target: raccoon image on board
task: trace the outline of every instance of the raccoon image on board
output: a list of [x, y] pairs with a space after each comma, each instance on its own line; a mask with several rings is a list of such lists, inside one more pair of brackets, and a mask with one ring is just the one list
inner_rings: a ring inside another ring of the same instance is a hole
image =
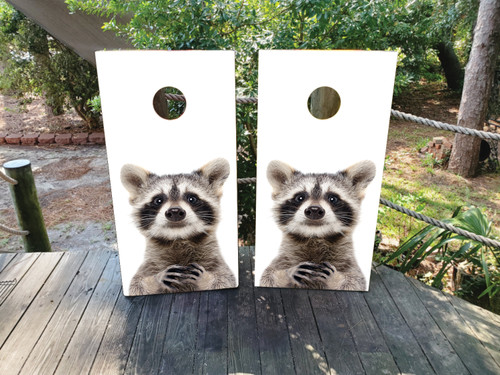
[[189, 174], [157, 175], [137, 166], [129, 164], [124, 165], [121, 170], [121, 181], [129, 193], [129, 201], [133, 209], [133, 219], [138, 229], [146, 237], [146, 248], [143, 262], [132, 279], [130, 285], [130, 295], [155, 294], [229, 288], [236, 287], [236, 279], [221, 255], [215, 233], [219, 219], [220, 201], [223, 185], [229, 174], [229, 162], [220, 157], [208, 163], [199, 169]]
[[280, 161], [273, 161], [268, 165], [267, 177], [273, 189], [272, 198], [275, 203], [273, 213], [276, 223], [283, 233], [282, 240], [278, 255], [265, 270], [260, 281], [260, 286], [273, 287], [323, 289], [350, 290], [366, 290], [366, 281], [355, 259], [352, 237], [352, 233], [358, 219], [360, 207], [365, 194], [365, 190], [375, 176], [375, 164], [367, 160], [355, 164], [346, 169], [333, 174], [325, 173], [321, 174], [303, 173]]

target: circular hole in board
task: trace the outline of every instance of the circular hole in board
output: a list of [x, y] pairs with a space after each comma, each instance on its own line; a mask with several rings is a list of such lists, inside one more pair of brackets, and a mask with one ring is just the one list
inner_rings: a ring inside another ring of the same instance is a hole
[[184, 94], [178, 89], [174, 87], [169, 86], [159, 89], [155, 94], [153, 100], [153, 106], [155, 111], [158, 115], [164, 119], [169, 120], [174, 120], [180, 117], [185, 112], [186, 106], [186, 100]]
[[310, 95], [307, 102], [308, 109], [312, 116], [318, 119], [328, 119], [332, 117], [337, 113], [339, 109], [341, 104], [341, 100], [339, 95], [337, 91], [330, 87], [326, 86], [322, 86], [314, 90]]

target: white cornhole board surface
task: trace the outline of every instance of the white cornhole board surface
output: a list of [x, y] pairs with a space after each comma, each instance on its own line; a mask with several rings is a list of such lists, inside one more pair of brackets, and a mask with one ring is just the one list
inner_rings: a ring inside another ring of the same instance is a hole
[[[143, 260], [145, 240], [132, 221], [129, 195], [120, 180], [120, 171], [123, 165], [128, 163], [140, 166], [158, 175], [167, 174], [190, 173], [216, 158], [224, 158], [230, 163], [230, 174], [223, 187], [223, 195], [221, 200], [220, 221], [216, 232], [219, 245], [224, 259], [238, 280], [237, 193], [236, 170], [235, 84], [234, 73], [234, 51], [98, 51], [96, 57], [115, 218], [124, 294], [129, 295], [130, 281]], [[167, 120], [160, 117], [153, 108], [153, 99], [156, 92], [163, 87], [176, 87], [186, 96], [186, 109], [182, 116], [174, 120]]]
[[[271, 196], [272, 190], [266, 175], [267, 166], [271, 160], [280, 160], [305, 173], [334, 173], [363, 160], [372, 160], [376, 165], [376, 176], [367, 188], [358, 223], [354, 231], [353, 239], [356, 258], [369, 286], [369, 281], [388, 129], [397, 57], [397, 53], [370, 51], [313, 51], [299, 50], [279, 51], [275, 50], [259, 52], [259, 68], [258, 141], [255, 272], [255, 282], [258, 287], [262, 273], [278, 253], [282, 235], [272, 216], [273, 202]], [[333, 117], [323, 120], [313, 117], [308, 110], [307, 101], [311, 93], [323, 85], [337, 90], [341, 100], [339, 111]]]

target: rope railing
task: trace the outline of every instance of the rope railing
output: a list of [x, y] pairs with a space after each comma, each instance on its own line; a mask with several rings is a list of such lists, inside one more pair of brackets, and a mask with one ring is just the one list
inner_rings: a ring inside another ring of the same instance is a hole
[[[391, 109], [391, 116], [395, 118], [419, 124], [433, 127], [438, 129], [450, 131], [457, 133], [474, 136], [484, 139], [495, 140], [500, 141], [500, 134], [492, 133], [450, 124], [421, 117]], [[252, 104], [258, 102], [258, 98], [252, 97], [236, 97], [236, 103], [241, 104]], [[186, 102], [184, 95], [173, 94], [165, 94], [166, 98], [170, 100]]]
[[166, 92], [165, 97], [168, 101], [169, 100], [177, 101], [186, 102], [185, 96], [177, 94], [173, 94], [167, 93]]
[[467, 231], [449, 224], [435, 219], [405, 208], [385, 199], [381, 198], [379, 203], [390, 208], [398, 211], [404, 214], [412, 217], [418, 220], [423, 221], [429, 224], [454, 233], [474, 240], [482, 243], [488, 246], [495, 247], [500, 249], [500, 242], [484, 236], [478, 235], [472, 232]]
[[[25, 236], [29, 234], [29, 231], [12, 229], [1, 224], [0, 225], [0, 230], [10, 234], [16, 235], [20, 235]], [[1, 171], [0, 172], [0, 178], [9, 183], [12, 185], [17, 185], [18, 181], [8, 176]]]
[[237, 181], [238, 184], [245, 184], [256, 183], [256, 177], [250, 177], [248, 178], [238, 178]]
[[10, 234], [24, 236], [29, 235], [29, 231], [25, 230], [20, 230], [12, 229], [1, 224], [0, 225], [0, 230]]
[[[385, 199], [381, 198], [379, 203], [414, 218], [432, 225], [466, 237], [482, 243], [488, 246], [500, 248], [500, 242], [453, 226], [449, 224], [421, 214], [398, 205]], [[450, 131], [457, 133], [479, 137], [483, 139], [496, 140], [500, 140], [500, 135], [498, 134], [453, 125], [420, 117], [391, 109], [391, 116], [395, 118], [420, 124], [433, 127], [438, 129]], [[246, 104], [258, 102], [258, 98], [238, 97], [235, 102]], [[256, 183], [256, 178], [238, 178], [238, 184]]]
[[16, 185], [18, 183], [17, 180], [14, 179], [8, 176], [1, 171], [0, 172], [0, 178], [9, 183], [13, 185]]
[[[385, 199], [380, 198], [380, 204], [384, 205], [390, 208], [421, 221], [425, 222], [432, 225], [466, 237], [482, 243], [488, 246], [495, 247], [500, 249], [500, 242], [487, 237], [482, 236], [456, 227], [452, 225], [405, 208]], [[256, 183], [256, 177], [252, 178], [238, 178], [237, 180], [238, 184]]]
[[483, 139], [496, 140], [500, 141], [500, 134], [489, 132], [482, 131], [464, 127], [453, 125], [416, 116], [395, 110], [391, 109], [391, 115], [396, 118], [416, 123], [433, 127], [438, 129], [445, 130], [467, 135], [475, 136]]

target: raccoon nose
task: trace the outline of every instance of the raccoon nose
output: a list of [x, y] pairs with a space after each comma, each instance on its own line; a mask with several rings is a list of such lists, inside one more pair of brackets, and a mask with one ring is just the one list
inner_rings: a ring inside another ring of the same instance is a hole
[[168, 209], [165, 214], [167, 220], [175, 222], [183, 220], [186, 216], [186, 211], [183, 209], [179, 207], [173, 207], [169, 209]]
[[314, 220], [318, 220], [324, 217], [325, 213], [325, 211], [322, 207], [318, 206], [311, 206], [307, 208], [306, 208], [304, 212], [305, 216], [309, 219]]

